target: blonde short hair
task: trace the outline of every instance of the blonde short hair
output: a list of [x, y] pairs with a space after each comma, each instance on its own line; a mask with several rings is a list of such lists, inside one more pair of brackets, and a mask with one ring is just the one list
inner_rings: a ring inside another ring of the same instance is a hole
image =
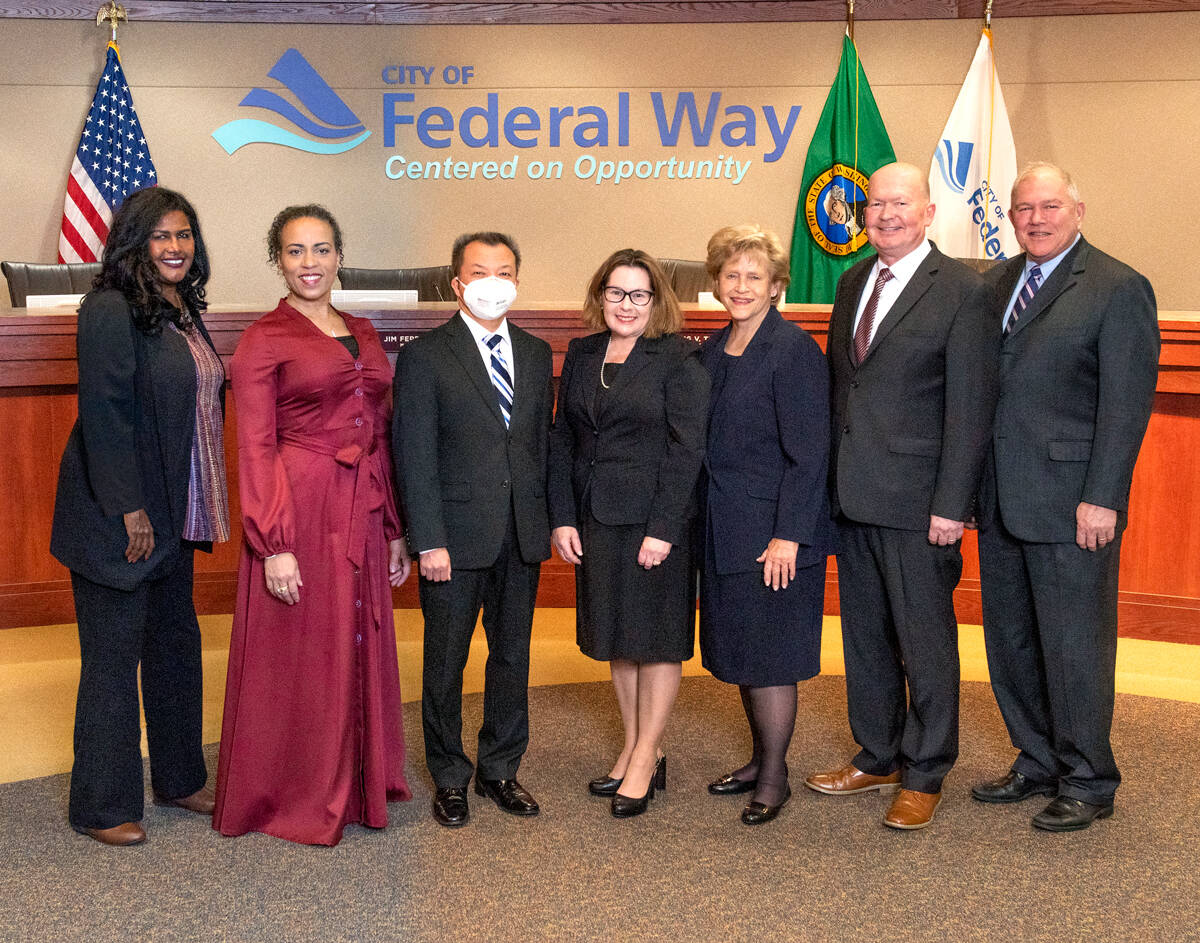
[[722, 268], [732, 259], [743, 254], [752, 253], [760, 255], [766, 259], [772, 283], [781, 283], [781, 292], [786, 289], [790, 281], [789, 259], [778, 236], [772, 232], [750, 224], [727, 226], [717, 231], [710, 239], [707, 246], [706, 271], [716, 284]]
[[666, 276], [658, 262], [644, 251], [637, 249], [621, 249], [611, 254], [594, 274], [589, 282], [582, 318], [585, 325], [595, 330], [602, 330], [606, 328], [603, 293], [609, 277], [615, 269], [624, 266], [640, 268], [648, 273], [653, 297], [652, 307], [644, 336], [650, 339], [677, 332], [683, 327], [684, 319], [676, 296]]

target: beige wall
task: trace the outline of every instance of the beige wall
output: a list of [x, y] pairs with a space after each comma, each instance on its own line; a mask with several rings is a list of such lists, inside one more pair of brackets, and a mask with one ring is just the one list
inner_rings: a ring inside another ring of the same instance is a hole
[[[496, 27], [341, 27], [133, 23], [121, 33], [124, 66], [162, 183], [183, 191], [196, 203], [213, 256], [212, 302], [269, 303], [279, 296], [278, 279], [265, 263], [262, 239], [273, 212], [292, 201], [323, 201], [339, 216], [347, 235], [347, 264], [370, 266], [437, 264], [445, 260], [452, 237], [467, 228], [497, 227], [512, 231], [523, 246], [522, 299], [527, 302], [575, 302], [590, 272], [609, 250], [631, 243], [662, 256], [698, 258], [711, 231], [729, 222], [758, 221], [789, 239], [805, 152], [836, 68], [842, 26], [835, 23], [658, 26]], [[1143, 271], [1154, 282], [1163, 309], [1200, 309], [1200, 285], [1190, 272], [1197, 231], [1193, 209], [1200, 201], [1200, 60], [1193, 54], [1200, 13], [997, 20], [997, 60], [1021, 163], [1038, 157], [1058, 161], [1074, 171], [1089, 206], [1084, 230], [1094, 242]], [[0, 61], [0, 168], [0, 258], [53, 261], [67, 169], [102, 62], [102, 32], [86, 22], [4, 20], [6, 54]], [[571, 144], [560, 147], [426, 150], [406, 128], [392, 151], [384, 148], [381, 114], [385, 90], [379, 71], [387, 64], [473, 65], [476, 77], [468, 88], [416, 87], [417, 107], [440, 104], [456, 112], [498, 90], [502, 107], [599, 104], [614, 114], [618, 91], [632, 92], [631, 147], [586, 150], [598, 158], [714, 158], [719, 152], [754, 161], [742, 182], [657, 180], [600, 185], [572, 178], [571, 165], [583, 151]], [[978, 41], [977, 22], [862, 22], [857, 29], [858, 47], [898, 155], [926, 167]], [[251, 87], [276, 87], [265, 73], [289, 45], [300, 49], [374, 133], [363, 145], [343, 156], [319, 157], [268, 145], [251, 145], [228, 157], [209, 135], [220, 125], [253, 112], [236, 106]], [[724, 92], [722, 105], [804, 106], [782, 160], [763, 163], [769, 137], [760, 117], [756, 147], [662, 148], [647, 101], [653, 91]], [[559, 182], [387, 180], [383, 164], [392, 153], [414, 158], [562, 159], [566, 170]]]

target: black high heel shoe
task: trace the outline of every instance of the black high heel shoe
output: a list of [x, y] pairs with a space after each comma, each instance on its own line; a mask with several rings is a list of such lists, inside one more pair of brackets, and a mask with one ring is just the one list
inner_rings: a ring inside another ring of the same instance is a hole
[[660, 756], [655, 766], [646, 794], [641, 797], [632, 797], [624, 796], [614, 791], [612, 798], [611, 812], [614, 817], [621, 818], [633, 817], [644, 813], [648, 807], [649, 802], [654, 796], [656, 790], [666, 791], [666, 756]]
[[[609, 797], [617, 794], [623, 779], [607, 776], [591, 780], [588, 784], [589, 793], [596, 796]], [[661, 756], [657, 762], [653, 776], [653, 782], [656, 790], [666, 791], [666, 756]]]
[[616, 794], [624, 778], [615, 778], [606, 776], [591, 780], [588, 784], [588, 790], [590, 794], [597, 796], [610, 797]]

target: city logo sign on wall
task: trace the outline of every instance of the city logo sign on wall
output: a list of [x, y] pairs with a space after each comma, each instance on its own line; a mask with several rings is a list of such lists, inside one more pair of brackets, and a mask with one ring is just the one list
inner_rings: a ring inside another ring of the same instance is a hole
[[322, 155], [342, 154], [358, 146], [371, 134], [359, 119], [297, 49], [287, 49], [267, 74], [285, 86], [308, 111], [308, 116], [278, 93], [255, 87], [245, 96], [238, 106], [268, 109], [297, 128], [321, 140], [315, 140], [266, 121], [247, 118], [234, 120], [215, 130], [211, 135], [229, 155], [248, 144], [257, 143], [274, 144]]
[[834, 163], [828, 170], [817, 176], [805, 196], [805, 217], [811, 236], [824, 251], [836, 256], [850, 255], [863, 246], [867, 239], [863, 217], [868, 179], [864, 173], [840, 163]]

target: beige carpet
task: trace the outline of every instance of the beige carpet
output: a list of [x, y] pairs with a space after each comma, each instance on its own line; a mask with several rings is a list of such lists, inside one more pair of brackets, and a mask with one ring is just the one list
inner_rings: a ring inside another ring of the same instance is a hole
[[[1113, 818], [1075, 835], [1034, 832], [1028, 822], [1042, 800], [1006, 807], [980, 806], [966, 792], [971, 781], [1003, 771], [1012, 754], [987, 685], [970, 682], [963, 687], [962, 753], [933, 828], [900, 834], [880, 825], [887, 799], [874, 794], [842, 798], [820, 796], [798, 785], [805, 771], [847, 759], [853, 747], [846, 725], [843, 678], [825, 677], [800, 685], [800, 720], [789, 759], [797, 794], [775, 822], [754, 830], [739, 824], [740, 799], [711, 799], [703, 788], [709, 779], [742, 761], [748, 739], [735, 690], [708, 678], [686, 678], [669, 733], [669, 789], [643, 817], [619, 822], [583, 788], [587, 779], [606, 771], [620, 737], [610, 687], [603, 683], [550, 686], [531, 690], [533, 740], [520, 777], [544, 805], [541, 817], [522, 821], [471, 795], [472, 822], [463, 830], [443, 830], [428, 817], [429, 786], [421, 756], [419, 704], [405, 705], [414, 801], [391, 806], [393, 821], [385, 831], [352, 827], [336, 849], [307, 848], [259, 835], [221, 839], [200, 816], [148, 807], [149, 843], [134, 849], [108, 849], [71, 832], [65, 823], [66, 776], [0, 785], [0, 941], [544, 941], [571, 940], [771, 941], [1183, 941], [1200, 939], [1200, 824], [1199, 706], [1127, 695], [1118, 696], [1114, 742], [1125, 776]], [[466, 730], [478, 730], [481, 698], [467, 697]]]

